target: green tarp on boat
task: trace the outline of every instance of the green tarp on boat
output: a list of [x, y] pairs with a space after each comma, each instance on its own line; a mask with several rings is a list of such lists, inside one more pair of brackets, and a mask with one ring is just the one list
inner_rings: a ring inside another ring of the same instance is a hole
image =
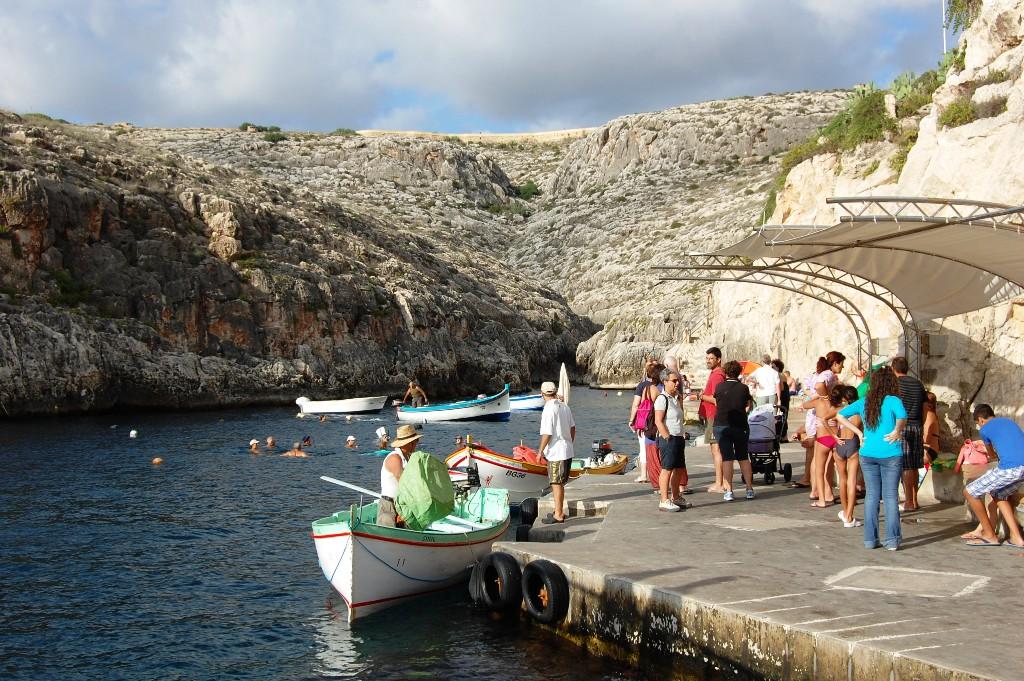
[[415, 451], [411, 455], [400, 477], [395, 502], [397, 512], [404, 520], [406, 527], [418, 531], [425, 529], [428, 525], [449, 515], [454, 510], [454, 493], [449, 473], [445, 464], [438, 459], [423, 451]]

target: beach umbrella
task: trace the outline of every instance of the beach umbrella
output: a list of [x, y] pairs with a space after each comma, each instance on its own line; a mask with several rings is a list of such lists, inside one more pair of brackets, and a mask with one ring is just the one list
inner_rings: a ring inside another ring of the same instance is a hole
[[757, 362], [744, 360], [739, 362], [742, 368], [741, 375], [749, 375], [762, 366], [761, 364]]

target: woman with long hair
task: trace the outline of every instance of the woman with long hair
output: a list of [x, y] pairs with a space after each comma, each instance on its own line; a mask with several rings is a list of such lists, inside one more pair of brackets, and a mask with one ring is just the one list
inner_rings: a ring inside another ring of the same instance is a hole
[[831, 453], [834, 447], [835, 422], [830, 415], [828, 423], [823, 422], [816, 412], [828, 405], [830, 392], [839, 382], [838, 375], [843, 371], [845, 356], [834, 349], [816, 361], [815, 373], [807, 380], [809, 397], [801, 406], [807, 411], [804, 430], [809, 442], [802, 442], [806, 449], [805, 462], [805, 477], [810, 484], [810, 497], [815, 507], [825, 507], [836, 503], [832, 482], [834, 475]]
[[[646, 470], [648, 481], [654, 490], [658, 491], [660, 487], [661, 461], [658, 449], [657, 439], [652, 439], [645, 437], [644, 439], [646, 462]], [[652, 405], [665, 389], [662, 376], [666, 365], [657, 362], [647, 368], [647, 378], [649, 382], [645, 389], [644, 399], [650, 400]]]
[[[879, 503], [884, 501], [886, 520], [885, 536], [881, 543], [887, 550], [896, 551], [901, 541], [899, 506], [899, 485], [902, 473], [902, 440], [907, 414], [899, 395], [899, 382], [891, 367], [882, 366], [872, 374], [867, 395], [839, 411], [837, 416], [841, 425], [858, 436], [861, 440], [860, 461], [866, 488], [864, 507], [864, 543], [866, 548], [873, 549], [879, 547]], [[863, 429], [850, 422], [849, 417], [860, 416]]]

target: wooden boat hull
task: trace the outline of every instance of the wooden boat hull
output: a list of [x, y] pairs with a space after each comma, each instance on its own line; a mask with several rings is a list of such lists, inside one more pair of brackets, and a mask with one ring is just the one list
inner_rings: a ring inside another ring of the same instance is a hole
[[471, 514], [477, 522], [486, 523], [486, 527], [453, 532], [417, 531], [400, 528], [380, 527], [375, 524], [377, 502], [338, 513], [314, 522], [312, 535], [321, 569], [329, 582], [345, 601], [350, 622], [380, 611], [414, 597], [441, 590], [466, 580], [473, 566], [490, 551], [493, 543], [502, 538], [509, 525], [507, 494], [503, 489], [476, 490], [465, 503], [469, 508], [475, 505], [484, 512]]
[[387, 400], [387, 396], [374, 396], [368, 397], [346, 399], [342, 400], [328, 400], [314, 401], [302, 396], [295, 400], [300, 409], [300, 417], [306, 415], [337, 414], [353, 414], [374, 413], [382, 410]]
[[397, 418], [399, 422], [421, 423], [450, 421], [468, 421], [475, 420], [498, 421], [507, 421], [510, 417], [509, 385], [507, 383], [502, 391], [494, 395], [483, 398], [421, 407], [410, 407], [400, 406], [397, 410]]
[[538, 394], [533, 394], [529, 395], [519, 395], [510, 397], [510, 407], [512, 411], [541, 411], [544, 407], [544, 400], [542, 395]]
[[[464, 447], [445, 458], [449, 469], [467, 466], [471, 460], [476, 465], [482, 488], [500, 488], [507, 489], [512, 501], [520, 501], [525, 497], [542, 495], [550, 487], [547, 466], [543, 464], [536, 464], [515, 459], [478, 445]], [[454, 482], [466, 479], [466, 473], [449, 470]], [[570, 470], [570, 481], [582, 474], [583, 470]]]

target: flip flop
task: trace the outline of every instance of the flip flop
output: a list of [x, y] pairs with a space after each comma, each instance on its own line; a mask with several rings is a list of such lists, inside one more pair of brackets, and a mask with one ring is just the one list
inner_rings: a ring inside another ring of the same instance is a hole
[[810, 483], [793, 482], [788, 485], [789, 488], [797, 489], [795, 488], [810, 488]]
[[997, 540], [998, 541], [992, 542], [987, 540], [980, 538], [976, 540], [970, 540], [965, 542], [966, 545], [972, 547], [996, 547], [1001, 546], [1001, 542]]
[[557, 524], [564, 523], [566, 519], [560, 519], [554, 518], [553, 514], [549, 513], [542, 521], [543, 524]]
[[1019, 550], [1024, 550], [1024, 545], [1020, 545], [1007, 541], [1008, 542], [1004, 542], [1003, 546]]
[[810, 506], [810, 507], [815, 509], [822, 510], [827, 508], [833, 504], [829, 504], [825, 506], [821, 506], [817, 504], [813, 503], [812, 503], [808, 505]]

